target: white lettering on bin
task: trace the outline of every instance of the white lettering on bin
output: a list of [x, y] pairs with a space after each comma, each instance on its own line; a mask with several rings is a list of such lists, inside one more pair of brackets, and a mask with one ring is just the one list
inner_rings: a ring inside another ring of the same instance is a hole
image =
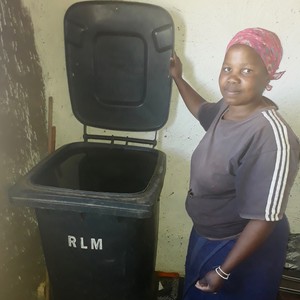
[[[94, 250], [103, 250], [103, 244], [102, 239], [91, 238], [90, 241], [84, 239], [84, 237], [81, 237], [77, 238], [74, 236], [68, 235], [68, 247], [73, 248], [79, 248], [85, 250], [89, 249]], [[78, 240], [78, 244], [77, 242]]]
[[84, 244], [84, 238], [82, 237], [81, 236], [80, 241], [81, 249], [87, 249], [89, 248], [85, 245]]
[[94, 250], [100, 250], [104, 249], [102, 247], [102, 239], [97, 239], [97, 240], [93, 238], [91, 240], [91, 249]]
[[73, 236], [68, 235], [68, 246], [71, 247], [76, 248], [76, 238]]

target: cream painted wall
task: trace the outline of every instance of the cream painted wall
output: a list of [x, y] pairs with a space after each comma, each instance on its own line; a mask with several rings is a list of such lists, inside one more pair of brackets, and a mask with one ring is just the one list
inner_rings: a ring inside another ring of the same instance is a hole
[[[279, 82], [274, 82], [272, 91], [266, 94], [279, 105], [281, 113], [288, 121], [298, 136], [300, 136], [300, 86], [298, 82], [300, 66], [300, 0], [294, 0], [243, 0], [186, 0], [155, 0], [146, 2], [162, 6], [170, 12], [174, 19], [176, 31], [176, 51], [183, 61], [185, 77], [197, 88], [199, 92], [209, 100], [215, 101], [220, 98], [218, 86], [218, 75], [227, 42], [238, 31], [247, 27], [264, 27], [276, 32], [280, 36], [284, 49], [284, 57], [280, 68], [287, 71]], [[175, 271], [183, 273], [185, 254], [191, 223], [185, 211], [184, 202], [189, 179], [189, 164], [191, 153], [203, 134], [202, 130], [187, 111], [174, 86], [173, 91], [169, 120], [159, 134], [159, 148], [167, 154], [167, 172], [164, 186], [161, 197], [160, 223], [157, 269], [165, 271]], [[68, 92], [65, 68], [63, 36], [63, 17], [66, 10], [75, 1], [69, 0], [23, 0], [31, 14], [34, 25], [36, 42], [43, 70], [47, 97], [54, 96], [54, 123], [57, 128], [57, 146], [82, 139], [82, 127], [72, 114]], [[293, 232], [300, 232], [299, 202], [300, 192], [300, 177], [298, 176], [292, 192], [287, 212]]]

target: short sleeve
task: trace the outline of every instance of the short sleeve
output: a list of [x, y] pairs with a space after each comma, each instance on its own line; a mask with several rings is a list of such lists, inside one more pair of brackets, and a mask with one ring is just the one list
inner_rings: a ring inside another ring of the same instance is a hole
[[207, 131], [213, 121], [220, 112], [223, 105], [224, 105], [222, 100], [221, 100], [216, 103], [214, 103], [206, 102], [201, 105], [201, 108], [198, 115], [198, 119], [205, 131]]
[[[286, 131], [284, 135], [276, 135], [274, 128], [270, 130], [267, 140], [265, 137], [253, 142], [248, 152], [241, 161], [237, 173], [236, 188], [239, 207], [239, 213], [241, 217], [249, 219], [260, 219], [270, 221], [277, 221], [281, 219], [286, 209], [290, 191], [296, 175], [298, 171], [299, 155], [299, 141]], [[264, 144], [259, 142], [265, 140]]]

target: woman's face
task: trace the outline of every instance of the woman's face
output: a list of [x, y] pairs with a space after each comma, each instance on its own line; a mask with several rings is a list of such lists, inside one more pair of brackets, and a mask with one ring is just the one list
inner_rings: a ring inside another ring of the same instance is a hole
[[260, 56], [251, 47], [244, 45], [233, 45], [226, 53], [219, 77], [219, 82], [220, 90], [226, 103], [229, 105], [234, 106], [251, 105], [260, 104], [262, 99], [262, 93], [264, 92], [265, 88], [269, 81], [269, 76], [266, 68]]

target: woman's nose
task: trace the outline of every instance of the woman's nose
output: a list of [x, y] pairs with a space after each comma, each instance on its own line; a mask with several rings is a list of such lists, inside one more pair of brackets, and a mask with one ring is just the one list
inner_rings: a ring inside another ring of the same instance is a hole
[[237, 75], [233, 74], [231, 74], [228, 78], [228, 80], [227, 78], [228, 83], [234, 83], [232, 84], [236, 83], [239, 83], [240, 81], [239, 77]]

